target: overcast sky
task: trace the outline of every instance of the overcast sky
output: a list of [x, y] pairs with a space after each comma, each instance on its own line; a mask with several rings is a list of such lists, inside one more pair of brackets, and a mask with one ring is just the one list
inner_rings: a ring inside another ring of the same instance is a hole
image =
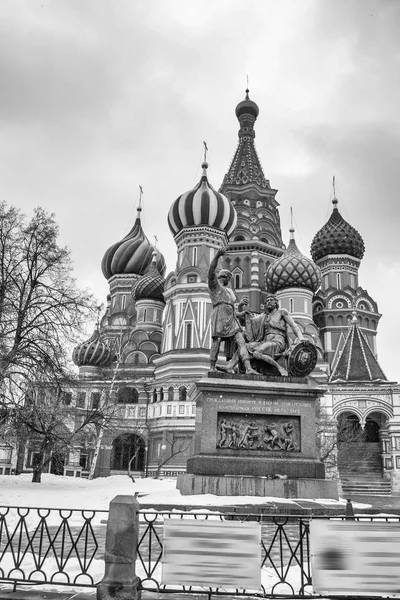
[[207, 140], [210, 182], [218, 189], [236, 148], [238, 124], [233, 110], [243, 98], [248, 74], [251, 98], [259, 104], [260, 114], [256, 124], [256, 145], [265, 173], [278, 192], [283, 237], [287, 244], [292, 205], [298, 246], [308, 257], [312, 237], [331, 215], [332, 178], [335, 174], [340, 213], [362, 234], [367, 249], [360, 268], [360, 283], [377, 302], [382, 316], [378, 337], [378, 351], [382, 368], [391, 380], [400, 380], [398, 341], [400, 317], [397, 298], [400, 290], [399, 224], [400, 154], [400, 0], [0, 0], [0, 198], [30, 213], [38, 205], [55, 212], [63, 243], [71, 247], [77, 279], [82, 287], [89, 287], [103, 303], [109, 289], [99, 267], [104, 251], [128, 232], [135, 218], [140, 184], [144, 191], [143, 227], [151, 242], [156, 234], [170, 270], [175, 268], [176, 248], [166, 221], [168, 208], [179, 195], [197, 183], [201, 174], [202, 142]]

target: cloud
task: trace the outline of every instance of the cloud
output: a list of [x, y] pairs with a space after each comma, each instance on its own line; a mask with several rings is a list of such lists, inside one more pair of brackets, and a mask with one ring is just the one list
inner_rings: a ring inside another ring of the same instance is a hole
[[[237, 145], [236, 104], [243, 99], [247, 73], [250, 80], [250, 95], [261, 107], [256, 126], [256, 145], [266, 176], [278, 190], [283, 237], [288, 241], [289, 209], [293, 205], [298, 245], [307, 254], [314, 233], [325, 223], [331, 211], [332, 177], [335, 173], [341, 213], [363, 236], [368, 247], [360, 271], [362, 284], [381, 305], [381, 291], [391, 287], [384, 279], [393, 272], [380, 269], [379, 264], [396, 265], [397, 256], [399, 129], [400, 88], [396, 75], [400, 71], [399, 0], [338, 0], [329, 3], [318, 0], [220, 0], [214, 3], [195, 0], [148, 0], [144, 2], [97, 0], [2, 0], [0, 26], [0, 74], [2, 85], [0, 100], [0, 163], [1, 197], [29, 213], [36, 204], [56, 213], [63, 242], [72, 248], [79, 282], [91, 286], [103, 301], [109, 288], [100, 271], [100, 261], [107, 247], [127, 233], [135, 217], [139, 183], [145, 189], [143, 223], [149, 239], [156, 233], [171, 270], [175, 266], [176, 248], [166, 222], [167, 212], [176, 197], [196, 184], [200, 176], [203, 140], [208, 141], [209, 179], [218, 189]], [[390, 335], [386, 335], [384, 322], [400, 323], [391, 302], [382, 321], [378, 344], [384, 359], [397, 353]]]

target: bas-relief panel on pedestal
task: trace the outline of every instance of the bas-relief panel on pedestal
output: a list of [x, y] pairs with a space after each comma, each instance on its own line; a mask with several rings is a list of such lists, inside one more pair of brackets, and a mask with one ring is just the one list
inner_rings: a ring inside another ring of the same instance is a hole
[[268, 452], [274, 451], [293, 452], [300, 452], [300, 417], [295, 417], [281, 416], [277, 415], [269, 416], [254, 414], [248, 416], [235, 413], [223, 412], [219, 412], [217, 422], [217, 449], [248, 450], [262, 450]]

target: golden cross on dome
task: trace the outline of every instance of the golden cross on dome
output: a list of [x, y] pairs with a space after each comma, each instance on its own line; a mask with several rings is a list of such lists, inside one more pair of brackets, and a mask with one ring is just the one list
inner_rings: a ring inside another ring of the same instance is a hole
[[207, 162], [207, 153], [208, 149], [207, 144], [204, 140], [203, 142], [204, 146], [204, 162]]
[[140, 192], [138, 206], [137, 210], [140, 212], [142, 209], [142, 201], [143, 189], [141, 185], [139, 185], [139, 188]]

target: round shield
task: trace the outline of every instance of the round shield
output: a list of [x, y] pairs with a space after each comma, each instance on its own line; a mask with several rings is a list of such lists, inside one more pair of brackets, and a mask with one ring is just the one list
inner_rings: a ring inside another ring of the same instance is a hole
[[301, 341], [293, 347], [290, 351], [288, 359], [288, 372], [290, 376], [299, 377], [305, 377], [311, 373], [315, 367], [317, 362], [317, 351], [315, 345], [309, 341]]

